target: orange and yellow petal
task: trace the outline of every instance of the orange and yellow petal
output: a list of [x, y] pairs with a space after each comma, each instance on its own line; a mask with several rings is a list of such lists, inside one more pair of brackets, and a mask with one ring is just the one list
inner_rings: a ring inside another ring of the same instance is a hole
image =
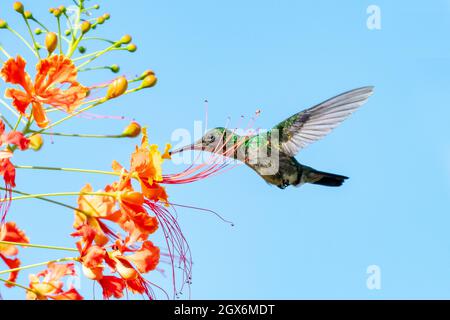
[[28, 94], [20, 90], [11, 88], [7, 88], [5, 92], [5, 97], [13, 100], [12, 104], [21, 114], [25, 114], [25, 112], [28, 107], [32, 101], [32, 97]]
[[26, 65], [26, 61], [19, 55], [15, 59], [11, 58], [5, 62], [0, 72], [0, 74], [4, 81], [8, 83], [21, 85], [28, 94], [32, 93], [33, 89], [30, 76], [28, 74], [25, 70]]

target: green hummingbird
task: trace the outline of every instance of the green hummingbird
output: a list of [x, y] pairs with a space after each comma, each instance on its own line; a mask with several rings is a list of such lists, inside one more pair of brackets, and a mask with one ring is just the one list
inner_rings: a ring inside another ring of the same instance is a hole
[[290, 185], [299, 186], [308, 183], [332, 187], [341, 186], [348, 177], [316, 170], [298, 162], [295, 156], [299, 151], [310, 144], [323, 138], [366, 102], [373, 92], [373, 86], [367, 86], [343, 93], [317, 105], [293, 115], [280, 123], [270, 130], [265, 132], [252, 135], [239, 135], [235, 131], [220, 127], [208, 131], [201, 139], [190, 145], [174, 150], [171, 154], [179, 153], [189, 150], [201, 150], [236, 159], [244, 163], [255, 171], [268, 183], [283, 189]]

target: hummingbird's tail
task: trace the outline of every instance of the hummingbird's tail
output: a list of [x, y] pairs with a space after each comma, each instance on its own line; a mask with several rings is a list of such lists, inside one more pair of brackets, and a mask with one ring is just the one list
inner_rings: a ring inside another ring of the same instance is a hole
[[337, 187], [341, 186], [348, 177], [340, 175], [324, 172], [318, 171], [314, 169], [309, 167], [303, 166], [303, 170], [301, 179], [301, 183], [308, 183], [332, 187]]

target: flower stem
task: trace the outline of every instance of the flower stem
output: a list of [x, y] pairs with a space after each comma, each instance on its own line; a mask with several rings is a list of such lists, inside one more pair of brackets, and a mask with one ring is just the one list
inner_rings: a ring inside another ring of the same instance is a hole
[[0, 45], [0, 50], [9, 60], [11, 57], [6, 51], [3, 47], [3, 46]]
[[15, 168], [20, 169], [29, 169], [42, 170], [59, 171], [76, 172], [85, 173], [100, 174], [107, 175], [120, 176], [120, 173], [108, 171], [94, 170], [87, 169], [71, 168], [52, 167], [40, 166], [29, 166], [15, 165]]
[[3, 114], [0, 114], [0, 117], [7, 126], [12, 130], [13, 130], [13, 126], [12, 125]]
[[27, 291], [33, 292], [35, 291], [29, 288], [19, 284], [15, 282], [10, 281], [2, 278], [0, 278], [0, 281], [5, 283], [9, 285], [15, 286], [19, 288], [21, 288]]
[[67, 21], [71, 32], [72, 43], [75, 39], [74, 32], [75, 32], [74, 28], [72, 24], [72, 22], [68, 15], [67, 16], [67, 12], [65, 12], [63, 13], [66, 18]]
[[115, 42], [110, 46], [96, 53], [92, 58], [87, 61], [84, 62], [77, 67], [78, 70], [82, 68], [95, 60], [104, 54], [113, 49], [117, 46], [116, 45], [120, 44], [120, 41], [116, 41], [118, 42]]
[[42, 23], [34, 17], [29, 18], [32, 20], [40, 26], [47, 32], [49, 32], [49, 29]]
[[0, 99], [0, 104], [1, 104], [7, 108], [12, 113], [17, 117], [20, 117], [19, 113], [18, 113], [8, 104], [7, 104], [4, 100]]
[[63, 54], [62, 49], [62, 41], [61, 24], [60, 17], [57, 17], [58, 32], [59, 38], [58, 44], [59, 48], [60, 55], [62, 55]]
[[40, 245], [26, 243], [22, 243], [6, 241], [0, 241], [0, 244], [9, 245], [14, 245], [18, 246], [34, 248], [45, 249], [58, 250], [65, 251], [78, 252], [78, 249], [74, 248], [69, 248], [56, 246]]
[[77, 261], [77, 258], [73, 257], [68, 257], [66, 258], [62, 258], [54, 260], [47, 261], [45, 262], [28, 265], [21, 267], [11, 269], [0, 271], [0, 274], [5, 274], [17, 271], [26, 270], [24, 269], [29, 269], [41, 266], [45, 266], [51, 263], [56, 263], [70, 261]]
[[21, 121], [23, 116], [21, 115], [20, 115], [13, 129], [13, 131], [16, 131]]
[[[121, 134], [117, 135], [107, 135], [87, 134], [79, 134], [63, 133], [43, 132], [41, 132], [41, 134], [55, 136], [73, 137], [84, 138], [124, 138], [128, 137]], [[32, 133], [36, 133], [39, 131], [28, 131]]]
[[60, 193], [52, 193], [36, 194], [32, 194], [15, 197], [13, 197], [6, 199], [0, 199], [0, 203], [1, 202], [20, 200], [47, 197], [72, 196], [87, 195], [104, 196], [115, 197], [115, 193], [99, 192], [62, 192]]
[[96, 37], [86, 37], [84, 38], [85, 42], [87, 40], [97, 40], [107, 42], [111, 44], [114, 44], [114, 41], [104, 38]]
[[30, 35], [33, 42], [33, 45], [35, 53], [39, 60], [41, 59], [38, 48], [37, 41], [36, 43], [35, 38], [32, 30], [28, 20], [22, 12], [23, 19], [24, 19], [28, 30]]
[[[86, 215], [88, 215], [90, 214], [80, 209], [66, 204], [61, 202], [50, 199], [43, 197], [42, 197], [35, 198], [39, 200], [40, 200], [57, 205], [76, 211], [82, 213]], [[25, 195], [31, 195], [28, 193], [22, 192], [18, 190], [14, 189], [11, 191], [16, 194]], [[7, 189], [0, 187], [0, 191], [1, 190], [7, 191]]]
[[111, 67], [109, 66], [96, 66], [98, 67], [93, 67], [89, 68], [79, 69], [78, 72], [84, 72], [98, 70], [108, 69], [111, 70]]
[[9, 26], [7, 26], [7, 29], [20, 39], [33, 53], [37, 58], [41, 58], [39, 56], [33, 48], [28, 42], [28, 41], [23, 38], [20, 34]]

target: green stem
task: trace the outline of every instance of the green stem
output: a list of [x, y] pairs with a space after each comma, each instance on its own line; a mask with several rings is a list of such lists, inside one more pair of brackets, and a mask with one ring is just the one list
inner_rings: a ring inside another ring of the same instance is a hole
[[0, 114], [0, 117], [7, 126], [12, 130], [13, 130], [13, 126], [11, 124], [3, 114]]
[[[1, 104], [7, 108], [12, 113], [17, 117], [19, 118], [20, 116], [20, 114], [16, 112], [17, 111], [13, 108], [3, 100], [1, 98], [0, 100], [0, 104]], [[23, 120], [22, 122], [24, 122]]]
[[74, 40], [75, 41], [74, 31], [75, 33], [75, 31], [72, 24], [71, 20], [67, 14], [68, 13], [64, 12], [64, 17], [65, 15], [66, 19], [68, 22], [70, 28], [72, 41], [72, 44]]
[[21, 121], [23, 116], [21, 115], [20, 115], [13, 129], [13, 131], [16, 131]]
[[[92, 57], [100, 53], [105, 50], [98, 50], [100, 51], [96, 51], [73, 59], [71, 60], [74, 61], [74, 62], [89, 58], [90, 57]], [[115, 48], [108, 50], [111, 51], [124, 51], [128, 49], [124, 48], [119, 48], [113, 47]]]
[[33, 53], [38, 59], [40, 59], [39, 55], [38, 55], [33, 47], [29, 44], [27, 40], [26, 40], [17, 32], [9, 26], [7, 26], [7, 29], [20, 39]]
[[13, 272], [29, 269], [42, 266], [45, 266], [51, 263], [56, 263], [70, 261], [77, 261], [77, 258], [73, 257], [69, 257], [65, 258], [62, 258], [45, 262], [33, 264], [21, 267], [11, 269], [7, 270], [0, 271], [0, 274], [7, 274]]
[[9, 59], [11, 59], [11, 57], [6, 51], [3, 47], [3, 46], [0, 45], [0, 51]]
[[[80, 209], [66, 204], [61, 202], [50, 199], [43, 197], [38, 197], [37, 200], [40, 200], [57, 205], [76, 211], [84, 214], [87, 216], [90, 214]], [[11, 191], [16, 194], [26, 195], [30, 195], [29, 193], [25, 193], [14, 189]], [[6, 189], [1, 187], [0, 186], [0, 190], [2, 190], [6, 191]]]
[[111, 44], [114, 44], [114, 41], [104, 38], [98, 37], [86, 37], [84, 38], [85, 42], [87, 40], [95, 40], [107, 42]]
[[0, 281], [10, 285], [17, 286], [15, 287], [21, 288], [27, 291], [33, 292], [35, 291], [29, 288], [19, 284], [15, 282], [10, 281], [2, 278], [0, 278]]
[[4, 200], [0, 198], [0, 202], [11, 201], [30, 199], [40, 198], [45, 197], [49, 197], [70, 196], [90, 195], [99, 196], [104, 196], [113, 197], [117, 196], [113, 193], [101, 192], [63, 192], [59, 193], [53, 193], [33, 194], [16, 197], [12, 197]]
[[42, 23], [34, 17], [31, 17], [33, 18], [29, 18], [32, 20], [40, 26], [47, 32], [49, 32], [49, 29]]
[[89, 64], [104, 54], [115, 48], [117, 44], [120, 44], [120, 41], [116, 41], [118, 42], [115, 42], [110, 46], [105, 49], [100, 51], [90, 59], [87, 61], [86, 61], [78, 66], [77, 69], [80, 69]]
[[41, 59], [38, 48], [37, 41], [36, 43], [35, 38], [32, 30], [28, 20], [25, 16], [26, 15], [22, 14], [23, 18], [24, 19], [30, 35], [33, 42], [33, 45], [35, 53], [39, 60]]
[[60, 55], [62, 55], [63, 54], [62, 49], [62, 41], [61, 24], [60, 18], [58, 15], [57, 19], [58, 31], [59, 39], [58, 43]]
[[18, 246], [34, 248], [45, 249], [56, 250], [65, 251], [78, 252], [78, 249], [74, 248], [69, 248], [56, 246], [40, 245], [26, 243], [22, 243], [6, 241], [0, 241], [0, 244], [7, 245], [14, 245]]
[[34, 166], [29, 166], [15, 165], [15, 168], [20, 169], [26, 169], [43, 170], [58, 171], [75, 172], [84, 173], [99, 174], [116, 176], [120, 176], [120, 173], [107, 171], [95, 170], [84, 169], [74, 168], [64, 168], [54, 167]]
[[[84, 138], [125, 138], [128, 136], [121, 135], [123, 134], [115, 135], [107, 135], [87, 134], [78, 134], [62, 133], [42, 132], [41, 133], [41, 134], [55, 136], [73, 137]], [[30, 131], [28, 132], [34, 133], [38, 133], [38, 131]]]
[[89, 68], [79, 69], [78, 72], [83, 72], [99, 70], [107, 69], [111, 70], [111, 67], [109, 66], [96, 66], [98, 67], [93, 67]]

